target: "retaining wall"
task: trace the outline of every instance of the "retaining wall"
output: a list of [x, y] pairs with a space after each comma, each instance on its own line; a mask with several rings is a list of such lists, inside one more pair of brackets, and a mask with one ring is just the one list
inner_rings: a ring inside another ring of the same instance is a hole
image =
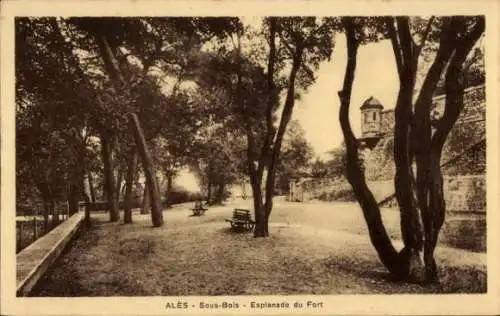
[[17, 296], [26, 296], [33, 288], [54, 261], [60, 256], [62, 252], [81, 226], [85, 217], [83, 211], [75, 214], [48, 233], [24, 249], [16, 255], [16, 292]]

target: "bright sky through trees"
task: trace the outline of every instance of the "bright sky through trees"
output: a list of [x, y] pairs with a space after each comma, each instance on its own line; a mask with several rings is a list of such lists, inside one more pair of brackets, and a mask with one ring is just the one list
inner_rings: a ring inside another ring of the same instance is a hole
[[[338, 114], [340, 104], [337, 93], [341, 88], [347, 60], [345, 34], [337, 34], [335, 48], [330, 62], [324, 63], [318, 72], [316, 82], [300, 100], [294, 110], [294, 119], [298, 119], [305, 131], [307, 139], [311, 142], [316, 154], [321, 157], [325, 157], [325, 153], [341, 144], [343, 138], [340, 129]], [[399, 87], [393, 53], [390, 41], [386, 40], [360, 47], [358, 55], [356, 74], [353, 89], [350, 116], [352, 127], [358, 137], [360, 130], [360, 122], [361, 118], [359, 108], [364, 101], [372, 95], [376, 98], [388, 109], [394, 108]]]

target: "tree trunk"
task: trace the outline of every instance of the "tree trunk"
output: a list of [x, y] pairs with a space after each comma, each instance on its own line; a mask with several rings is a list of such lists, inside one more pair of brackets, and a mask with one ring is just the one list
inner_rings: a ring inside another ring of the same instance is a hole
[[207, 202], [205, 202], [209, 205], [213, 204], [212, 203], [212, 181], [210, 176], [207, 176], [207, 198], [206, 196]]
[[129, 158], [129, 162], [127, 167], [126, 184], [125, 183], [126, 189], [124, 199], [124, 223], [127, 224], [132, 223], [132, 213], [133, 195], [133, 191], [134, 177], [136, 169], [138, 158], [137, 152], [134, 147], [131, 151], [131, 157]]
[[83, 161], [83, 157], [80, 157], [81, 159], [79, 164], [73, 167], [73, 174], [70, 181], [69, 188], [68, 200], [69, 212], [69, 216], [73, 215], [79, 211], [79, 203], [82, 197], [87, 201], [88, 197], [85, 193], [84, 186], [85, 170], [85, 166]]
[[118, 168], [116, 184], [115, 195], [116, 202], [119, 207], [119, 209], [121, 209], [120, 204], [122, 188], [123, 176], [123, 170], [120, 168]]
[[79, 189], [77, 185], [73, 183], [69, 184], [68, 205], [69, 216], [70, 216], [78, 212], [78, 207], [80, 194], [79, 193]]
[[[37, 187], [40, 193], [41, 197], [43, 201], [43, 206], [44, 228], [44, 232], [47, 233], [49, 229], [49, 215], [51, 212], [51, 200], [52, 202], [49, 186], [47, 182], [43, 182], [41, 183], [37, 183]], [[45, 179], [48, 179], [48, 174], [46, 171], [45, 175]]]
[[[268, 65], [268, 81], [269, 91], [268, 102], [266, 110], [266, 138], [261, 151], [261, 156], [259, 160], [259, 169], [256, 176], [258, 179], [259, 202], [261, 210], [258, 217], [256, 212], [256, 230], [255, 237], [266, 237], [269, 235], [268, 228], [268, 222], [273, 206], [273, 200], [274, 196], [276, 171], [279, 161], [283, 139], [288, 124], [292, 116], [295, 99], [295, 82], [298, 71], [302, 63], [303, 48], [299, 46], [295, 49], [292, 66], [288, 79], [287, 94], [275, 139], [273, 145], [273, 139], [275, 134], [275, 130], [272, 123], [272, 110], [276, 105], [274, 86], [274, 66], [276, 55], [275, 39], [276, 35], [276, 20], [270, 19], [270, 51]], [[262, 203], [260, 184], [262, 180], [263, 168], [263, 164], [267, 164], [267, 172], [265, 190], [265, 204]]]
[[161, 201], [158, 188], [151, 156], [148, 150], [143, 132], [136, 114], [131, 113], [130, 115], [129, 113], [131, 125], [136, 143], [138, 149], [142, 160], [142, 165], [144, 166], [144, 170], [148, 184], [149, 191], [152, 201], [152, 222], [154, 227], [159, 227], [164, 224]]
[[50, 201], [48, 200], [44, 200], [43, 203], [43, 208], [44, 226], [44, 233], [46, 234], [49, 230], [49, 215], [51, 211], [50, 206]]
[[165, 203], [167, 208], [170, 208], [172, 203], [171, 196], [172, 189], [173, 177], [170, 173], [171, 172], [167, 172], [166, 176], [167, 180], [166, 191], [165, 197], [166, 199]]
[[52, 199], [51, 203], [52, 217], [53, 215], [52, 222], [52, 227], [56, 227], [59, 223], [59, 211], [56, 209], [54, 201]]
[[346, 164], [347, 169], [346, 176], [362, 209], [364, 218], [367, 224], [370, 239], [381, 261], [392, 274], [399, 278], [403, 278], [408, 275], [408, 267], [405, 263], [406, 259], [399, 255], [392, 243], [383, 224], [379, 207], [372, 193], [367, 185], [359, 158], [357, 141], [353, 134], [349, 119], [349, 110], [351, 99], [352, 88], [354, 80], [359, 42], [356, 38], [353, 18], [345, 17], [342, 20], [346, 31], [348, 60], [342, 89], [339, 93], [339, 97], [341, 104], [339, 114], [340, 123], [345, 142], [347, 159]]
[[254, 170], [251, 176], [251, 184], [253, 196], [255, 216], [255, 222], [256, 222], [254, 230], [254, 238], [263, 237], [268, 237], [269, 235], [268, 223], [266, 215], [266, 211], [263, 204], [262, 199], [262, 195], [261, 180], [259, 180], [259, 176]]
[[218, 198], [218, 204], [220, 204], [222, 205], [224, 201], [224, 187], [225, 187], [223, 183], [219, 183], [218, 188], [218, 195], [217, 200]]
[[412, 107], [413, 105], [413, 91], [415, 86], [415, 82], [417, 69], [418, 55], [410, 32], [408, 18], [406, 17], [398, 17], [397, 22], [400, 39], [400, 48], [402, 52], [403, 68], [401, 72], [400, 85], [395, 112], [394, 153], [394, 159], [396, 167], [396, 172], [394, 180], [396, 192], [396, 196], [400, 209], [402, 238], [405, 246], [404, 252], [409, 256], [409, 277], [418, 281], [423, 280], [424, 274], [423, 266], [420, 256], [423, 245], [422, 227], [420, 221], [419, 211], [417, 207], [417, 202], [414, 196], [413, 173], [412, 169], [413, 155], [410, 139], [410, 129], [413, 119]]
[[94, 187], [92, 175], [90, 171], [89, 171], [87, 176], [88, 180], [89, 189], [91, 197], [91, 202], [94, 203], [96, 202], [96, 196], [95, 187]]
[[112, 152], [113, 148], [112, 143], [108, 136], [101, 136], [102, 153], [104, 165], [104, 188], [106, 199], [108, 204], [108, 208], [110, 216], [110, 221], [115, 222], [119, 220], [119, 210], [118, 205], [115, 198], [115, 187], [113, 171], [113, 163]]
[[[452, 58], [446, 71], [445, 82], [445, 89], [446, 97], [444, 114], [436, 126], [436, 130], [430, 142], [429, 150], [428, 169], [428, 188], [429, 196], [426, 216], [422, 215], [425, 227], [425, 238], [424, 259], [426, 271], [426, 282], [438, 282], [437, 265], [434, 258], [434, 251], [438, 240], [438, 236], [445, 219], [445, 202], [443, 188], [443, 178], [440, 165], [441, 161], [441, 156], [445, 142], [451, 130], [457, 121], [464, 106], [463, 97], [464, 90], [463, 75], [463, 66], [467, 57], [475, 44], [484, 32], [485, 24], [484, 17], [480, 17], [469, 33], [459, 39], [455, 34], [455, 53]], [[459, 22], [465, 22], [458, 18]]]
[[143, 197], [141, 210], [141, 214], [148, 214], [150, 209], [150, 201], [149, 190], [148, 186], [147, 181], [145, 181]]
[[419, 206], [424, 230], [424, 250], [425, 280], [431, 282], [437, 280], [437, 267], [433, 255], [435, 246], [434, 237], [437, 243], [437, 236], [434, 231], [432, 218], [438, 213], [431, 211], [430, 204], [434, 203], [428, 199], [443, 188], [436, 188], [433, 183], [443, 182], [439, 180], [440, 170], [437, 173], [431, 169], [439, 168], [440, 158], [437, 159], [437, 165], [431, 168], [434, 159], [430, 156], [431, 148], [431, 141], [432, 135], [430, 115], [433, 95], [442, 74], [452, 54], [453, 50], [445, 36], [449, 36], [450, 29], [447, 22], [443, 27], [438, 53], [423, 83], [421, 90], [415, 103], [415, 117], [412, 129], [412, 141], [415, 154], [417, 169], [416, 182], [418, 205]]

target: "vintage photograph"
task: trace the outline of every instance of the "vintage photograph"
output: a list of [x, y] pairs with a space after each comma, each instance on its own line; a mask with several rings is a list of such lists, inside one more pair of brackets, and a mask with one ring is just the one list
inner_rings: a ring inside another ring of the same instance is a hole
[[[486, 15], [285, 15], [243, 15], [230, 16], [18, 16], [14, 17], [15, 125], [15, 231], [16, 298], [143, 297], [262, 297], [258, 300], [164, 301], [165, 312], [194, 308], [214, 311], [248, 308], [271, 313], [293, 307], [294, 302], [268, 297], [277, 295], [412, 294], [487, 294], [489, 274], [487, 256], [487, 180]], [[322, 311], [323, 301], [311, 299], [294, 306], [307, 312]]]

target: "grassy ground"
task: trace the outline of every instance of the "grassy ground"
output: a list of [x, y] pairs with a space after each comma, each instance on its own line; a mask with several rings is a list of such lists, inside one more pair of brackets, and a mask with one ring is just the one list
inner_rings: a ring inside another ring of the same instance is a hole
[[[324, 203], [304, 204], [277, 202], [271, 217], [270, 238], [253, 239], [251, 233], [236, 234], [229, 231], [229, 224], [223, 220], [229, 218], [234, 207], [249, 207], [250, 201], [244, 201], [221, 207], [212, 207], [203, 217], [189, 217], [189, 205], [178, 206], [164, 213], [166, 224], [160, 228], [151, 228], [150, 216], [134, 214], [134, 224], [107, 223], [107, 215], [95, 216], [93, 228], [88, 231], [83, 231], [79, 237], [46, 275], [32, 295], [37, 296], [114, 296], [203, 295], [314, 294], [440, 293], [477, 293], [486, 291], [486, 255], [447, 247], [438, 247], [436, 254], [440, 268], [441, 284], [425, 288], [414, 284], [396, 283], [389, 280], [385, 269], [379, 262], [366, 234], [366, 228], [359, 209], [356, 204], [349, 203], [329, 204]], [[399, 239], [398, 216], [396, 212], [384, 211], [384, 220], [392, 237]]]

